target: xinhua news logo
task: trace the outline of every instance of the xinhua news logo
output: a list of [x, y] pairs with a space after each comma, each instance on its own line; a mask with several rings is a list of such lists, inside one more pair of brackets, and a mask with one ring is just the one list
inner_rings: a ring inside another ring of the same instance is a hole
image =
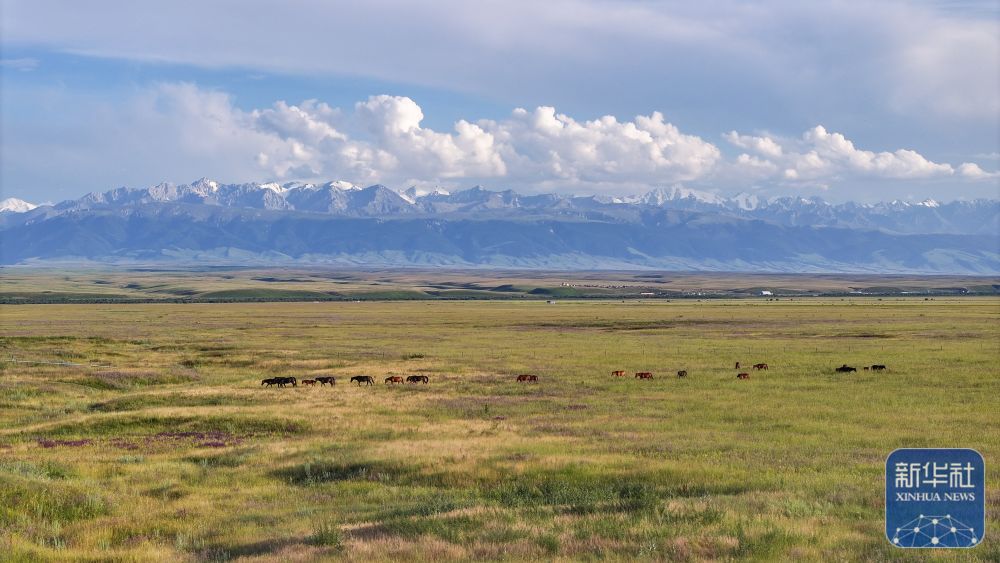
[[982, 541], [985, 531], [985, 472], [984, 459], [977, 451], [970, 449], [898, 449], [890, 454], [886, 462], [886, 536], [893, 545], [902, 548], [973, 548]]

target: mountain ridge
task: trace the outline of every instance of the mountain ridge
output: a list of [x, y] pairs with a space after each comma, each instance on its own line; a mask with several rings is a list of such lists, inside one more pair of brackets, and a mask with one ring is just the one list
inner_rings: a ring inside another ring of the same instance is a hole
[[598, 196], [526, 195], [511, 190], [493, 191], [478, 186], [457, 192], [411, 188], [400, 192], [378, 184], [362, 188], [348, 182], [223, 184], [202, 178], [187, 185], [160, 184], [140, 189], [120, 188], [21, 212], [0, 212], [0, 264], [20, 264], [59, 260], [82, 260], [102, 263], [148, 261], [159, 262], [198, 261], [276, 264], [319, 263], [385, 267], [430, 265], [469, 267], [569, 269], [661, 269], [766, 272], [976, 273], [1000, 273], [1000, 201], [855, 204], [830, 205], [818, 198], [761, 198], [749, 193], [728, 198], [678, 187], [654, 190], [639, 197], [609, 199]]

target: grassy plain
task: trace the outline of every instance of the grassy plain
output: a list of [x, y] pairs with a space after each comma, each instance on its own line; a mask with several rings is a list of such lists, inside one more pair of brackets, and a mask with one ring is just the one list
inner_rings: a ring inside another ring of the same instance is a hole
[[[210, 304], [15, 305], [0, 310], [0, 560], [191, 560], [578, 559], [910, 560], [931, 557], [1000, 561], [997, 519], [1000, 442], [1000, 298], [627, 301], [451, 301]], [[982, 546], [959, 553], [918, 553], [891, 548], [883, 535], [883, 463], [895, 447], [975, 447], [987, 458], [988, 531]], [[279, 375], [336, 375], [336, 388], [260, 388], [259, 379]], [[835, 375], [832, 369], [843, 364], [887, 363], [890, 372]], [[408, 373], [430, 375], [430, 385], [385, 386], [381, 377]], [[766, 361], [772, 369], [737, 382], [732, 364]], [[656, 372], [653, 381], [610, 378], [614, 369]], [[374, 374], [381, 384], [367, 388], [346, 383], [351, 374]], [[539, 384], [514, 384], [517, 373], [538, 373]], [[9, 359], [74, 363], [67, 365], [12, 363]]]
[[95, 270], [8, 267], [0, 270], [0, 303], [65, 303], [149, 301], [182, 302], [446, 299], [646, 298], [736, 297], [759, 296], [764, 289], [777, 296], [906, 295], [1000, 295], [1000, 279], [996, 276], [933, 276], [841, 274], [793, 275], [789, 274], [622, 272], [607, 271], [575, 272], [398, 269], [394, 270], [353, 270], [333, 269], [283, 270], [247, 268], [172, 270], [114, 268]]

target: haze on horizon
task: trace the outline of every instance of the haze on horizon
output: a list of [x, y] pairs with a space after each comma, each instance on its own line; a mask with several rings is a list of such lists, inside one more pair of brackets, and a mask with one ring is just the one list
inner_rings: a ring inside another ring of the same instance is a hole
[[470, 3], [448, 0], [419, 4], [391, 0], [341, 6], [315, 1], [153, 4], [3, 0], [0, 23], [0, 195], [36, 202], [64, 200], [122, 185], [141, 187], [165, 181], [183, 183], [205, 176], [226, 182], [344, 180], [363, 185], [512, 188], [522, 192], [623, 195], [676, 185], [723, 194], [818, 195], [830, 201], [1000, 198], [1000, 27], [997, 3], [884, 1], [864, 4], [773, 2], [750, 5], [727, 0], [703, 3], [575, 1]]

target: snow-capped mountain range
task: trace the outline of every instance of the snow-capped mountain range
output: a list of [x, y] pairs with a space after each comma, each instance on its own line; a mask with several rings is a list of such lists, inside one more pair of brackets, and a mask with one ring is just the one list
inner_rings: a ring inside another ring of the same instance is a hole
[[677, 186], [630, 197], [531, 195], [475, 187], [454, 192], [413, 187], [398, 191], [381, 185], [361, 187], [348, 182], [225, 184], [204, 178], [188, 184], [160, 184], [146, 188], [120, 188], [50, 205], [34, 206], [18, 200], [5, 200], [0, 215], [0, 264], [56, 260], [243, 263], [320, 263], [359, 266], [442, 266], [567, 269], [646, 268], [691, 270], [922, 273], [999, 273], [1000, 269], [1000, 200], [940, 203], [935, 201], [830, 204], [818, 198], [784, 197], [766, 199], [750, 193], [727, 197]]
[[[1000, 200], [957, 201], [943, 204], [931, 199], [917, 202], [896, 201], [873, 204], [846, 203], [830, 204], [817, 197], [779, 197], [767, 199], [746, 192], [730, 197], [678, 186], [654, 189], [642, 195], [619, 197], [600, 196], [524, 195], [511, 190], [491, 191], [478, 186], [453, 193], [440, 188], [428, 189], [413, 187], [397, 191], [382, 185], [363, 187], [344, 181], [332, 181], [320, 184], [298, 182], [225, 184], [204, 177], [191, 183], [178, 185], [163, 183], [146, 188], [119, 188], [104, 192], [96, 192], [52, 206], [46, 213], [121, 207], [148, 204], [181, 204], [219, 207], [332, 214], [351, 217], [452, 216], [491, 218], [512, 216], [566, 218], [592, 218], [605, 215], [608, 219], [627, 221], [642, 210], [654, 208], [704, 212], [765, 221], [787, 226], [837, 227], [878, 230], [906, 234], [976, 234], [995, 235], [1000, 232]], [[0, 202], [0, 213], [25, 213], [38, 206], [11, 198]]]

